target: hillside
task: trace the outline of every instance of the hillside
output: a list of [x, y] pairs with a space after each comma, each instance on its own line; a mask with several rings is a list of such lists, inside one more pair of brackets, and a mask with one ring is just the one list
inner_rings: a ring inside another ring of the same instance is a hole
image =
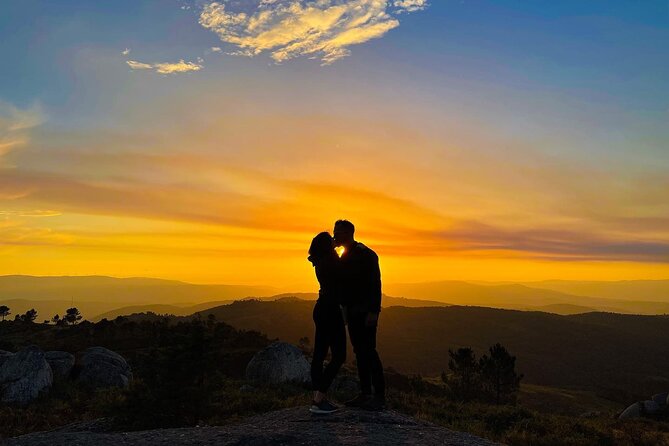
[[[436, 375], [448, 368], [448, 349], [468, 345], [481, 355], [492, 344], [500, 342], [518, 357], [518, 369], [525, 374], [525, 382], [550, 386], [579, 388], [597, 391], [619, 401], [625, 401], [669, 389], [669, 345], [665, 342], [669, 327], [669, 316], [640, 316], [599, 313], [566, 316], [537, 312], [527, 312], [476, 307], [451, 306], [428, 308], [389, 307], [382, 311], [378, 343], [386, 365], [403, 372]], [[262, 331], [270, 337], [295, 342], [305, 336], [313, 339], [312, 302], [293, 299], [269, 302], [251, 301], [239, 302], [207, 310], [202, 315], [211, 314], [237, 328]]]

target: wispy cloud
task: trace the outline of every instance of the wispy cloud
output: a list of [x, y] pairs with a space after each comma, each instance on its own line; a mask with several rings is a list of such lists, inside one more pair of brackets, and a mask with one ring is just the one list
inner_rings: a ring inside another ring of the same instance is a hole
[[275, 61], [279, 63], [304, 55], [320, 58], [324, 65], [330, 64], [350, 54], [349, 47], [381, 37], [401, 24], [394, 14], [418, 11], [428, 6], [426, 0], [397, 0], [391, 4], [391, 0], [256, 0], [252, 2], [231, 1], [209, 3], [203, 9], [198, 21], [202, 26], [215, 32], [223, 42], [236, 46], [238, 50], [230, 54], [254, 56], [267, 51]]
[[122, 52], [121, 54], [125, 56], [129, 55], [131, 51], [129, 48], [125, 48]]
[[188, 62], [182, 59], [174, 63], [169, 62], [151, 63], [147, 63], [131, 60], [126, 61], [127, 65], [134, 70], [153, 70], [160, 74], [171, 74], [188, 72], [201, 70], [204, 67], [201, 64], [202, 59], [198, 59], [198, 63]]
[[8, 103], [4, 103], [0, 101], [0, 157], [19, 146], [25, 144], [28, 140], [28, 130], [40, 124], [44, 118], [40, 107], [36, 105], [27, 109], [20, 109]]

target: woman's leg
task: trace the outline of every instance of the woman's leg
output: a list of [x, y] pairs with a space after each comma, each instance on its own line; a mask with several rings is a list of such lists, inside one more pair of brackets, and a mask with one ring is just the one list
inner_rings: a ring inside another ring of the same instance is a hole
[[346, 332], [344, 323], [339, 308], [337, 308], [335, 315], [332, 316], [332, 322], [328, 328], [329, 335], [328, 342], [331, 353], [331, 360], [325, 368], [318, 390], [323, 393], [327, 392], [342, 365], [346, 359]]
[[323, 378], [323, 364], [327, 354], [329, 346], [328, 335], [326, 328], [321, 320], [320, 309], [318, 303], [314, 309], [314, 318], [315, 326], [314, 345], [311, 366], [311, 371], [312, 387], [315, 393], [314, 400], [319, 403], [323, 396], [319, 395], [319, 391], [322, 386]]

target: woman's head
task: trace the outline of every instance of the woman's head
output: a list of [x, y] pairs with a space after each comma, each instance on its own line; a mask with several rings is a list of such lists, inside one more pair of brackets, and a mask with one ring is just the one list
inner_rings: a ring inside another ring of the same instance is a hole
[[334, 244], [332, 236], [327, 232], [322, 232], [315, 236], [312, 241], [309, 250], [309, 260], [313, 262], [324, 258], [332, 256], [333, 253], [335, 253], [334, 248]]

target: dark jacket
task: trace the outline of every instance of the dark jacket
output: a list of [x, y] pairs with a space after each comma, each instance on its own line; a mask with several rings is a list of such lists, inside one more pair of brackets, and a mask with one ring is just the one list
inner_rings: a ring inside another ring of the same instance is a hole
[[381, 311], [381, 301], [382, 295], [380, 270], [378, 257], [374, 251], [361, 243], [355, 242], [354, 246], [341, 256], [341, 301], [349, 312], [373, 312], [377, 313]]

